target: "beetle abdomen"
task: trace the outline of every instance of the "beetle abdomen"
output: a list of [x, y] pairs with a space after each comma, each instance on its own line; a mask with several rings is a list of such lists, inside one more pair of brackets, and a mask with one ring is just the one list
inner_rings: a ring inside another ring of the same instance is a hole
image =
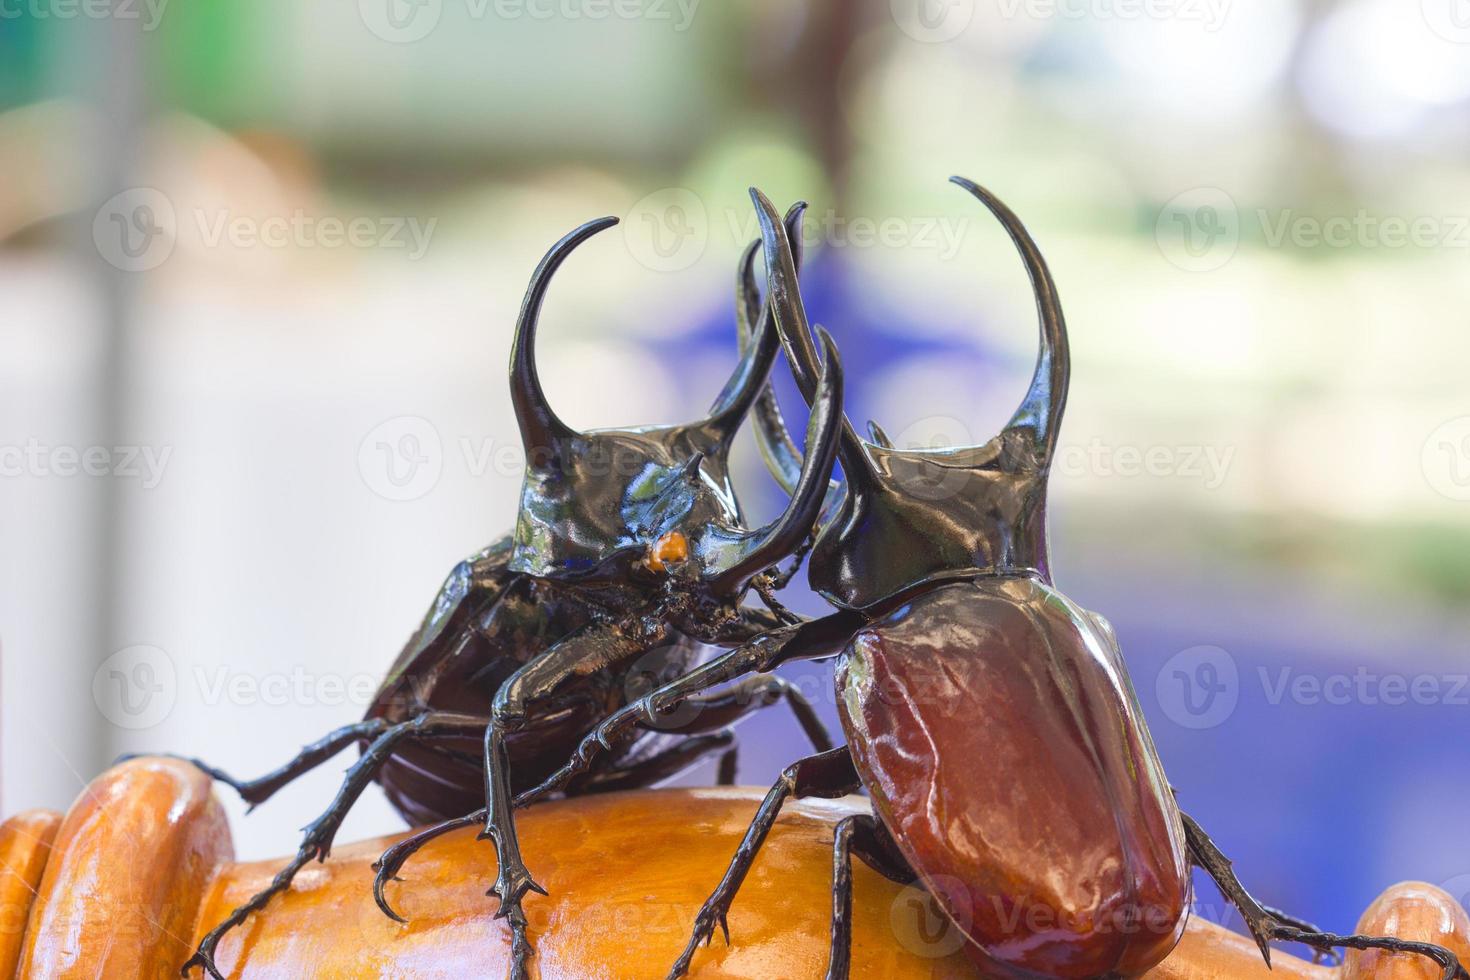
[[1189, 867], [1178, 813], [1109, 627], [1039, 581], [1020, 577], [983, 579], [933, 589], [857, 635], [842, 656], [838, 670], [839, 705], [850, 745], [878, 813], [925, 884], [972, 942], [966, 947], [981, 966], [999, 975], [1066, 978], [1138, 976], [1164, 958], [1181, 936], [1187, 913]]

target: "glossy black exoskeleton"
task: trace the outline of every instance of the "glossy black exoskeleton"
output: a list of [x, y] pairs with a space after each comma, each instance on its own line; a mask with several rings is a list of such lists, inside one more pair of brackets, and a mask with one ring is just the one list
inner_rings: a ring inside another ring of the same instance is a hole
[[[499, 872], [492, 890], [512, 932], [512, 978], [525, 980], [531, 954], [522, 899], [537, 887], [521, 857], [512, 811], [516, 793], [543, 782], [599, 722], [628, 702], [632, 680], [650, 667], [682, 674], [712, 647], [738, 646], [793, 619], [771, 595], [779, 563], [800, 552], [812, 534], [829, 488], [841, 418], [842, 373], [829, 342], [806, 435], [806, 455], [784, 512], [765, 528], [747, 528], [730, 482], [728, 459], [731, 441], [765, 386], [780, 345], [773, 324], [741, 301], [742, 335], [750, 334], [738, 366], [706, 417], [690, 424], [576, 431], [559, 419], [543, 394], [534, 359], [536, 324], [549, 279], [576, 246], [617, 221], [606, 217], [579, 227], [555, 245], [535, 270], [520, 314], [510, 364], [511, 395], [527, 460], [516, 530], [456, 567], [387, 677], [364, 720], [333, 732], [283, 767], [256, 780], [242, 781], [205, 766], [253, 805], [350, 745], [362, 748], [329, 809], [308, 827], [298, 854], [266, 888], [208, 933], [183, 971], [199, 966], [219, 978], [215, 955], [221, 937], [285, 888], [308, 861], [325, 859], [344, 816], [372, 780], [381, 783], [396, 808], [413, 823], [458, 817], [386, 853], [375, 890], [383, 911], [396, 917], [382, 890], [406, 857], [444, 827], [479, 821], [496, 848]], [[689, 724], [651, 724], [561, 788], [571, 794], [650, 784], [675, 774], [710, 752], [722, 752], [721, 780], [733, 779], [730, 724], [752, 710], [785, 698], [818, 749], [831, 747], [819, 720], [791, 686], [770, 676], [748, 679], [705, 698]], [[743, 256], [739, 283], [749, 282], [757, 242]], [[767, 601], [765, 609], [742, 604], [751, 590]], [[800, 206], [787, 217], [796, 234]]]
[[[1337, 936], [1260, 905], [1246, 892], [1213, 842], [1175, 803], [1110, 626], [1053, 587], [1045, 531], [1047, 479], [1071, 372], [1066, 332], [1054, 282], [1034, 241], [1011, 211], [983, 187], [954, 178], [996, 215], [1018, 247], [1035, 290], [1041, 326], [1041, 350], [1029, 390], [1002, 433], [980, 446], [931, 449], [895, 447], [876, 425], [864, 441], [843, 418], [838, 447], [846, 487], [811, 549], [808, 582], [835, 609], [830, 615], [763, 633], [612, 714], [584, 742], [570, 762], [529, 795], [550, 791], [589, 770], [610, 747], [712, 687], [795, 660], [836, 657], [836, 699], [848, 744], [798, 761], [783, 772], [763, 801], [723, 878], [696, 918], [693, 935], [668, 977], [684, 977], [700, 944], [725, 927], [727, 912], [786, 799], [868, 792], [873, 812], [844, 818], [835, 831], [832, 931], [827, 980], [848, 980], [853, 852], [893, 880], [921, 885], [962, 936], [964, 948], [986, 976], [1039, 980], [1138, 977], [1165, 958], [1183, 932], [1189, 909], [1191, 865], [1205, 869], [1240, 911], [1268, 961], [1270, 940], [1303, 942], [1323, 952], [1338, 947], [1412, 951], [1440, 963], [1445, 980], [1464, 974], [1452, 952], [1437, 946], [1372, 936]], [[756, 191], [768, 276], [767, 300], [799, 388], [814, 412], [820, 408], [819, 359], [799, 293], [791, 238], [767, 200]], [[801, 459], [774, 405], [764, 400], [759, 413], [765, 455], [779, 481], [795, 485]]]

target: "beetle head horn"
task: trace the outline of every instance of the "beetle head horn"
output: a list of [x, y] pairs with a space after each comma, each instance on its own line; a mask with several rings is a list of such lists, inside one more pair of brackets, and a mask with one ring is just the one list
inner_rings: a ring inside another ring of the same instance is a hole
[[755, 576], [765, 571], [798, 548], [815, 527], [822, 514], [832, 470], [837, 458], [843, 415], [843, 373], [835, 344], [826, 332], [822, 330], [823, 357], [812, 398], [803, 462], [793, 491], [784, 512], [764, 528], [748, 532], [716, 546], [725, 553], [712, 563], [718, 570], [710, 584], [717, 593], [733, 593], [744, 589]]
[[[769, 374], [780, 346], [780, 340], [768, 314], [764, 310], [754, 286], [753, 262], [760, 243], [756, 241], [751, 243], [742, 255], [737, 276], [736, 312], [741, 354], [739, 363], [710, 409], [707, 419], [702, 423], [719, 441], [728, 443], [759, 399], [773, 398], [769, 385]], [[799, 201], [789, 209], [784, 220], [790, 234], [799, 241], [803, 213], [808, 205]], [[784, 488], [789, 492], [793, 491], [798, 461], [791, 469], [792, 483]]]
[[548, 251], [534, 271], [519, 314], [511, 355], [510, 372], [511, 397], [529, 465], [542, 465], [555, 455], [560, 445], [576, 435], [576, 431], [562, 421], [550, 406], [540, 382], [535, 359], [535, 335], [542, 303], [554, 273], [576, 247], [597, 233], [618, 223], [617, 217], [604, 217], [585, 223], [566, 235]]
[[[894, 447], [879, 428], [872, 429], [872, 441], [861, 440], [844, 420], [840, 450], [847, 485], [840, 514], [822, 527], [808, 572], [812, 587], [841, 607], [862, 608], [920, 582], [966, 574], [1025, 573], [1050, 581], [1045, 529], [1047, 479], [1066, 399], [1070, 365], [1065, 324], [1051, 275], [1035, 243], [1014, 213], [985, 189], [963, 178], [952, 178], [996, 215], [1018, 248], [1036, 294], [1041, 342], [1036, 368], [1024, 399], [1000, 434], [982, 445], [927, 449]], [[768, 201], [754, 190], [769, 274], [768, 302], [799, 389], [810, 404], [818, 362], [798, 287], [792, 251]]]

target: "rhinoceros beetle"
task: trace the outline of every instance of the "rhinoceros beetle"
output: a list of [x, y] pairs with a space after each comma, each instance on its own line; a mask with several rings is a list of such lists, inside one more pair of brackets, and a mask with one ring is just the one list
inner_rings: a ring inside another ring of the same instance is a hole
[[[828, 495], [842, 416], [842, 368], [829, 338], [806, 434], [806, 451], [784, 512], [766, 527], [747, 528], [729, 478], [728, 455], [733, 438], [766, 384], [780, 345], [771, 318], [745, 303], [758, 241], [742, 257], [736, 309], [744, 339], [737, 367], [706, 417], [690, 424], [576, 431], [556, 416], [541, 387], [533, 354], [537, 319], [552, 275], [577, 245], [618, 221], [605, 217], [575, 229], [551, 248], [532, 276], [516, 328], [510, 367], [510, 391], [527, 461], [516, 530], [456, 566], [384, 681], [363, 721], [335, 730], [265, 777], [244, 781], [191, 759], [253, 806], [350, 745], [362, 750], [328, 809], [307, 827], [298, 853], [266, 887], [208, 933], [182, 972], [198, 966], [219, 979], [215, 956], [221, 937], [283, 890], [310, 860], [325, 860], [343, 818], [371, 781], [381, 783], [394, 807], [414, 825], [472, 811], [496, 849], [499, 872], [491, 891], [512, 932], [511, 977], [524, 980], [532, 953], [522, 901], [527, 891], [540, 891], [522, 860], [512, 814], [513, 795], [546, 779], [599, 721], [629, 701], [629, 678], [655, 659], [660, 671], [686, 672], [711, 647], [733, 647], [795, 620], [771, 593], [795, 572], [777, 564], [804, 553]], [[690, 724], [651, 727], [562, 788], [572, 794], [653, 784], [721, 751], [720, 780], [734, 781], [731, 722], [782, 699], [791, 706], [816, 749], [828, 751], [833, 743], [811, 707], [789, 682], [763, 675], [703, 698]], [[433, 828], [386, 854], [374, 893], [385, 912], [396, 917], [382, 890], [403, 859], [437, 831]], [[791, 235], [799, 235], [802, 205], [788, 215]], [[767, 601], [765, 608], [742, 605], [752, 589]]]
[[[1466, 975], [1452, 952], [1439, 946], [1380, 937], [1332, 935], [1259, 903], [1246, 891], [1215, 844], [1175, 802], [1108, 621], [1070, 601], [1052, 585], [1046, 533], [1046, 488], [1069, 381], [1070, 361], [1064, 319], [1049, 268], [1019, 219], [990, 192], [964, 178], [952, 178], [993, 212], [1018, 247], [1036, 294], [1042, 338], [1035, 373], [1021, 405], [999, 435], [981, 446], [928, 449], [896, 448], [876, 424], [862, 440], [844, 417], [838, 438], [844, 493], [811, 550], [807, 581], [835, 610], [827, 616], [767, 631], [611, 714], [587, 737], [570, 762], [526, 798], [563, 786], [628, 737], [711, 687], [797, 660], [836, 657], [836, 696], [847, 745], [802, 759], [784, 770], [759, 807], [725, 874], [697, 916], [692, 936], [668, 976], [681, 977], [718, 925], [730, 942], [726, 914], [785, 800], [794, 797], [835, 797], [866, 789], [872, 813], [846, 817], [835, 828], [829, 980], [849, 977], [852, 853], [894, 881], [919, 884], [966, 939], [964, 948], [987, 976], [1022, 978], [1138, 977], [1165, 958], [1183, 933], [1191, 899], [1191, 866], [1202, 867], [1240, 911], [1269, 965], [1271, 941], [1299, 941], [1324, 954], [1340, 947], [1425, 954], [1443, 967], [1444, 980]], [[820, 363], [797, 286], [790, 236], [763, 195], [752, 189], [761, 225], [768, 281], [767, 300], [799, 388], [813, 411], [821, 408]], [[794, 486], [801, 457], [769, 402], [759, 412], [766, 458], [779, 480]]]

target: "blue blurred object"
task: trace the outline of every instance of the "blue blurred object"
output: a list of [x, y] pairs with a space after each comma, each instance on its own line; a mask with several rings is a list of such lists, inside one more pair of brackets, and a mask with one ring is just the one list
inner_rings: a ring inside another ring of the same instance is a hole
[[[1374, 649], [1385, 611], [1331, 603], [1301, 582], [1244, 582], [1200, 567], [1157, 569], [1131, 562], [1123, 579], [1099, 555], [1079, 554], [1055, 525], [1065, 523], [1065, 512], [1054, 516], [1052, 551], [1058, 580], [1079, 603], [1108, 617], [1117, 630], [1141, 704], [1182, 806], [1213, 835], [1258, 899], [1312, 919], [1325, 929], [1347, 933], [1381, 890], [1398, 881], [1417, 878], [1445, 887], [1463, 903], [1470, 895], [1470, 844], [1463, 832], [1470, 790], [1455, 774], [1470, 772], [1470, 687], [1454, 634], [1425, 624], [1423, 609], [1404, 613], [1396, 649]], [[914, 329], [876, 316], [852, 289], [852, 272], [829, 255], [818, 255], [803, 273], [803, 295], [813, 321], [831, 325], [848, 370], [848, 414], [861, 427], [886, 366], [918, 352], [942, 352], [982, 365], [1000, 360], [994, 351], [955, 333]], [[742, 729], [741, 783], [766, 784], [800, 752], [801, 731], [784, 713], [772, 712]], [[663, 357], [729, 355], [734, 331], [727, 302], [712, 309], [699, 328], [659, 352]], [[817, 703], [827, 724], [839, 731], [830, 663], [791, 665], [781, 671]], [[1196, 874], [1196, 914], [1240, 928], [1240, 916], [1224, 903], [1207, 877]], [[779, 362], [774, 377], [794, 427], [806, 417], [788, 373]], [[808, 615], [825, 611], [799, 575], [782, 600]], [[771, 481], [761, 481], [751, 496], [773, 510], [781, 500]], [[708, 775], [697, 771], [681, 781], [701, 785]]]

